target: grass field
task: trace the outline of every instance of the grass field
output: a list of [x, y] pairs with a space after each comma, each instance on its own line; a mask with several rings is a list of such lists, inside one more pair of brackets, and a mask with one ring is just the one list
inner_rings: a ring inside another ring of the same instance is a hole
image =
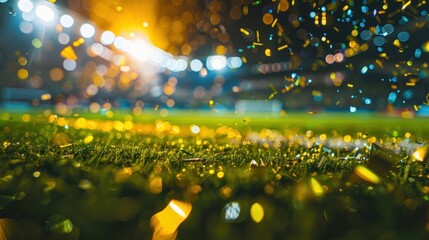
[[288, 113], [280, 116], [222, 114], [210, 112], [175, 111], [161, 115], [157, 112], [145, 112], [138, 116], [123, 112], [112, 112], [106, 116], [86, 113], [70, 116], [56, 116], [49, 111], [25, 113], [4, 111], [0, 116], [0, 235], [13, 235], [18, 239], [151, 239], [267, 239], [427, 239], [429, 235], [429, 195], [428, 136], [427, 118], [404, 119], [396, 117], [372, 114]]

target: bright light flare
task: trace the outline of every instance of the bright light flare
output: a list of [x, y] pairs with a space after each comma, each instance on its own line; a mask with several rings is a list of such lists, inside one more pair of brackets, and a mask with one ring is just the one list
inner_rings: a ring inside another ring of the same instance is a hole
[[147, 43], [141, 40], [137, 40], [139, 41], [135, 41], [127, 43], [127, 41], [124, 42], [124, 47], [123, 45], [122, 49], [128, 52], [135, 58], [141, 61], [143, 61], [148, 60], [151, 56], [150, 48], [149, 47]]
[[39, 5], [36, 9], [36, 15], [43, 21], [47, 23], [51, 22], [54, 20], [55, 16], [55, 14], [53, 10], [49, 7], [45, 5]]
[[28, 12], [32, 11], [34, 6], [32, 2], [29, 0], [20, 0], [18, 3], [18, 8], [23, 12]]
[[216, 55], [214, 56], [209, 56], [207, 59], [207, 63], [206, 63], [208, 70], [212, 70], [217, 71], [224, 69], [227, 65], [227, 59], [225, 56], [221, 55]]
[[127, 43], [127, 40], [124, 38], [120, 36], [116, 37], [114, 41], [114, 46], [118, 49], [123, 50], [127, 47], [125, 47]]

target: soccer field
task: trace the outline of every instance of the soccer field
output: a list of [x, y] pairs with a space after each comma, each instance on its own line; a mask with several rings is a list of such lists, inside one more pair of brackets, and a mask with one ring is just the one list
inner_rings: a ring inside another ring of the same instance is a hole
[[90, 114], [67, 116], [57, 116], [45, 111], [44, 113], [1, 113], [0, 134], [0, 204], [3, 232], [15, 234], [20, 239], [149, 239], [172, 239], [177, 235], [177, 239], [407, 239], [423, 239], [429, 236], [429, 190], [427, 156], [427, 118], [406, 119], [372, 114], [289, 113], [277, 116], [223, 114], [198, 111], [178, 111], [161, 115], [157, 112], [148, 112], [137, 116], [123, 112], [113, 112], [107, 116]]

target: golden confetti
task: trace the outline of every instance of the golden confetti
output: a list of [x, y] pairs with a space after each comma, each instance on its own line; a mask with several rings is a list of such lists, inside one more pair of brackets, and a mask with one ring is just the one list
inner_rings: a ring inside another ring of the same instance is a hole
[[424, 147], [418, 147], [412, 155], [412, 158], [417, 161], [424, 161], [428, 152], [429, 148], [428, 146]]
[[77, 47], [85, 43], [85, 40], [82, 38], [81, 38], [77, 39], [77, 40], [73, 42], [73, 46], [76, 47]]
[[249, 35], [250, 35], [249, 31], [245, 30], [247, 29], [241, 28], [240, 27], [240, 32], [248, 36]]
[[415, 105], [413, 106], [416, 112], [417, 111], [419, 110], [419, 106]]
[[403, 10], [408, 7], [411, 3], [411, 0], [410, 0], [404, 4], [401, 9]]
[[275, 18], [271, 25], [272, 28], [274, 28], [274, 27], [277, 23], [278, 22], [278, 18]]
[[278, 47], [278, 51], [280, 51], [286, 48], [288, 48], [288, 46], [286, 43], [285, 45]]
[[177, 234], [177, 230], [179, 226], [189, 215], [192, 209], [192, 205], [189, 203], [176, 200], [171, 200], [167, 206], [161, 211], [152, 216], [150, 221], [151, 225], [154, 229], [154, 231], [152, 239], [160, 239], [171, 240], [176, 239]]
[[68, 59], [77, 60], [77, 56], [75, 52], [71, 46], [68, 46], [62, 50], [60, 54], [63, 58]]

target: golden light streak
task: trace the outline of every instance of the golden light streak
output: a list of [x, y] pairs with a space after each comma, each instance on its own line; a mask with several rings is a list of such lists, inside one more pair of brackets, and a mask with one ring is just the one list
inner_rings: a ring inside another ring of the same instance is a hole
[[286, 43], [285, 45], [278, 47], [278, 51], [280, 51], [288, 47], [288, 46]]
[[278, 18], [275, 18], [272, 24], [271, 25], [272, 28], [277, 24]]
[[170, 207], [177, 213], [184, 218], [188, 217], [187, 216], [186, 214], [175, 202], [171, 201], [169, 204]]
[[411, 0], [408, 1], [408, 2], [403, 5], [401, 9], [404, 10], [406, 8], [411, 4]]
[[246, 29], [242, 28], [240, 28], [240, 32], [248, 36], [250, 34]]
[[357, 165], [354, 170], [355, 174], [361, 178], [362, 179], [371, 183], [378, 184], [381, 182], [380, 178], [374, 173], [367, 168], [361, 165]]

